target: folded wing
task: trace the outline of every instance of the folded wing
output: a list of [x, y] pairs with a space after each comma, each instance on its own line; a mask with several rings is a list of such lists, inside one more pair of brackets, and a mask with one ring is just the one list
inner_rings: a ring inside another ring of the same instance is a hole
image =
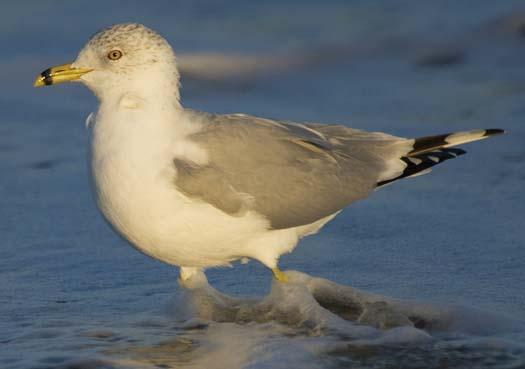
[[[204, 123], [203, 129], [189, 138], [205, 149], [209, 157], [209, 162], [203, 166], [178, 159], [174, 161], [177, 171], [175, 183], [179, 190], [196, 201], [206, 202], [233, 216], [242, 216], [251, 210], [267, 218], [272, 229], [281, 229], [309, 224], [335, 213], [353, 202], [364, 198], [377, 187], [430, 168], [425, 164], [415, 168], [406, 158], [416, 158], [436, 150], [425, 151], [419, 140], [401, 138], [381, 133], [372, 133], [337, 125], [304, 124], [282, 121], [276, 121], [238, 114], [228, 115], [210, 115], [196, 112], [194, 118]], [[439, 149], [441, 158], [446, 151]]]

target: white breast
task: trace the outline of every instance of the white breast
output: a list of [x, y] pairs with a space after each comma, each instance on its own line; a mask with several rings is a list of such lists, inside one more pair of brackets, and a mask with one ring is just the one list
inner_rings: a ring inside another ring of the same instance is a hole
[[158, 220], [167, 217], [170, 210], [168, 204], [170, 194], [167, 190], [170, 172], [167, 152], [168, 138], [164, 139], [162, 135], [151, 136], [151, 130], [146, 129], [139, 123], [143, 115], [136, 112], [120, 111], [107, 114], [102, 110], [98, 115], [92, 128], [90, 166], [93, 187], [98, 206], [110, 224], [123, 236], [142, 251], [152, 256], [158, 253], [155, 227], [158, 227]]

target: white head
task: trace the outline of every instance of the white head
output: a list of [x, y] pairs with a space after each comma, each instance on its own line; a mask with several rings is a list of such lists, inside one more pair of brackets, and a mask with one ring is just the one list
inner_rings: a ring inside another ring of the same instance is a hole
[[173, 100], [174, 105], [179, 106], [179, 77], [174, 52], [166, 40], [155, 32], [141, 24], [128, 23], [114, 25], [95, 34], [82, 49], [73, 63], [50, 68], [40, 74], [35, 82], [35, 86], [49, 85], [69, 81], [80, 81], [90, 88], [101, 101], [117, 99], [127, 94], [133, 94], [142, 99], [146, 100], [150, 97], [159, 95], [160, 90], [165, 97]]

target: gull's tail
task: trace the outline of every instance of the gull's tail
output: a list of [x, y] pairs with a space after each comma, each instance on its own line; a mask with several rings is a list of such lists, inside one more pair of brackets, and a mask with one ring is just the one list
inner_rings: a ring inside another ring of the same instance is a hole
[[385, 185], [400, 179], [428, 173], [433, 166], [450, 159], [455, 158], [467, 152], [459, 148], [451, 148], [451, 147], [470, 142], [484, 139], [494, 135], [503, 134], [505, 131], [501, 129], [488, 129], [484, 130], [477, 130], [432, 136], [423, 137], [414, 139], [414, 143], [410, 152], [400, 158], [407, 165], [402, 173], [396, 177], [376, 183], [378, 187]]

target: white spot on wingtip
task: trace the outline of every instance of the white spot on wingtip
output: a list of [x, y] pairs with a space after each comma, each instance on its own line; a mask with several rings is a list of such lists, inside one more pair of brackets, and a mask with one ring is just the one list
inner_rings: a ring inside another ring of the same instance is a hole
[[436, 163], [440, 163], [438, 162], [440, 161], [438, 157], [432, 156], [428, 156], [428, 160], [429, 159]]
[[417, 165], [421, 164], [422, 160], [418, 158], [410, 157], [408, 157], [408, 160], [414, 164]]

